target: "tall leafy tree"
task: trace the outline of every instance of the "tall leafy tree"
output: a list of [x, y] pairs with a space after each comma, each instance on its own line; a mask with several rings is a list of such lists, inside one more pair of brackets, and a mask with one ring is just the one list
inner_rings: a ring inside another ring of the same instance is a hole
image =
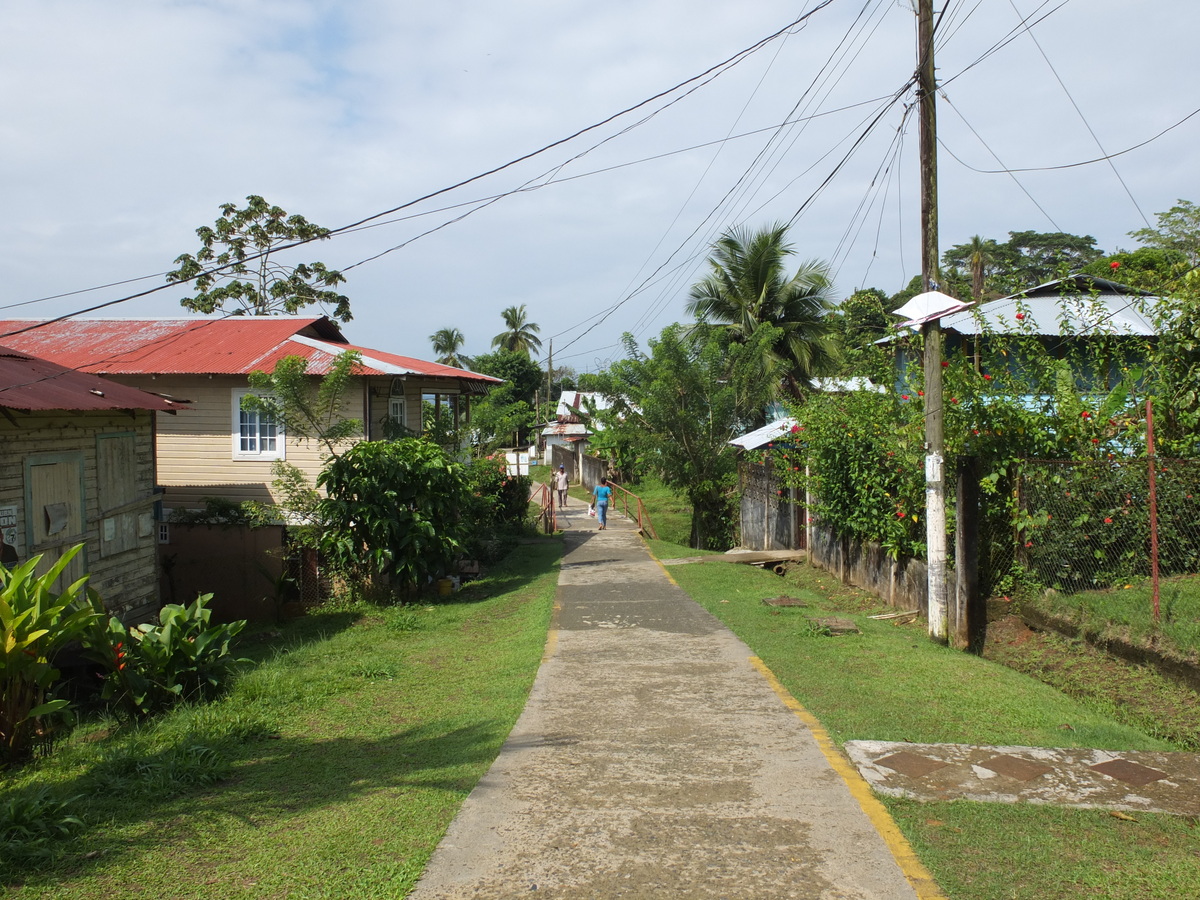
[[168, 282], [193, 282], [197, 293], [180, 301], [183, 307], [206, 314], [232, 307], [233, 314], [267, 315], [296, 314], [301, 308], [314, 304], [331, 307], [333, 317], [343, 322], [352, 319], [349, 298], [333, 289], [346, 280], [342, 274], [320, 262], [292, 264], [281, 262], [278, 256], [285, 248], [327, 237], [329, 230], [267, 203], [260, 195], [249, 195], [245, 209], [228, 202], [221, 207], [222, 214], [213, 227], [203, 226], [196, 230], [203, 246], [194, 255], [185, 253], [175, 259], [178, 268], [166, 274]]
[[[713, 246], [709, 261], [710, 273], [691, 288], [687, 310], [700, 321], [714, 325], [729, 343], [743, 345], [754, 343], [761, 349], [758, 364], [767, 382], [794, 396], [810, 385], [812, 377], [831, 371], [839, 356], [836, 326], [826, 316], [832, 307], [830, 274], [827, 265], [813, 260], [802, 264], [790, 276], [785, 266], [794, 249], [786, 242], [787, 226], [777, 224], [753, 232], [736, 226], [723, 234]], [[757, 332], [766, 325], [773, 329], [774, 339], [769, 342], [754, 342]]]
[[461, 349], [465, 342], [465, 337], [459, 328], [448, 327], [440, 329], [429, 338], [438, 363], [464, 369], [470, 365], [470, 359], [461, 353]]
[[526, 307], [523, 303], [520, 307], [510, 306], [501, 313], [506, 329], [492, 339], [491, 346], [496, 349], [530, 355], [541, 348], [542, 343], [539, 336], [540, 327], [527, 319]]
[[493, 387], [486, 396], [472, 406], [472, 423], [477, 443], [484, 447], [511, 446], [521, 443], [521, 437], [533, 426], [536, 416], [534, 408], [535, 394], [543, 383], [544, 374], [537, 364], [525, 353], [503, 350], [477, 356], [472, 360], [475, 371], [503, 379], [503, 383]]
[[1180, 199], [1175, 206], [1165, 212], [1156, 214], [1157, 227], [1139, 229], [1128, 234], [1147, 247], [1179, 251], [1185, 254], [1191, 266], [1200, 265], [1200, 207], [1193, 202]]
[[729, 442], [749, 425], [744, 411], [760, 408], [771, 394], [771, 378], [761, 366], [761, 356], [778, 338], [778, 329], [768, 325], [757, 328], [747, 341], [728, 343], [717, 327], [702, 325], [689, 329], [677, 324], [667, 327], [656, 340], [649, 341], [650, 355], [642, 354], [628, 333], [624, 339], [628, 358], [617, 362], [597, 378], [614, 405], [606, 420], [616, 432], [605, 437], [622, 441], [635, 451], [641, 466], [653, 471], [667, 484], [684, 492], [692, 507], [691, 545], [697, 548], [722, 549], [729, 546], [733, 526], [732, 499], [736, 470], [736, 454]]

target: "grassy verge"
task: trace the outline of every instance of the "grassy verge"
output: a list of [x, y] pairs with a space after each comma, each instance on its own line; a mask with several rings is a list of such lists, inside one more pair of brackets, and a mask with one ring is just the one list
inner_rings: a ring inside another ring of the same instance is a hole
[[490, 765], [525, 702], [540, 660], [553, 601], [560, 544], [538, 543], [519, 547], [501, 567], [442, 604], [393, 608], [364, 607], [319, 613], [250, 639], [241, 651], [257, 658], [226, 698], [208, 706], [180, 710], [138, 729], [121, 729], [109, 721], [81, 730], [52, 757], [4, 778], [0, 803], [39, 793], [74, 799], [68, 808], [85, 822], [71, 838], [52, 841], [41, 859], [5, 858], [0, 866], [9, 897], [70, 898], [195, 897], [395, 898], [408, 892], [466, 795]]
[[1196, 659], [1200, 650], [1200, 576], [1193, 575], [1161, 580], [1160, 584], [1159, 621], [1153, 619], [1152, 585], [1148, 579], [1110, 590], [1067, 594], [1052, 592], [1021, 600], [1022, 606], [1031, 606], [1050, 616], [1070, 622], [1085, 631], [1106, 638], [1116, 638], [1138, 645], [1156, 647], [1181, 657]]
[[[894, 625], [868, 616], [882, 610], [877, 601], [814, 569], [797, 565], [785, 579], [752, 567], [717, 563], [673, 566], [670, 573], [690, 595], [726, 623], [765, 662], [794, 696], [819, 718], [837, 742], [864, 739], [1144, 750], [1180, 748], [1113, 720], [1104, 710], [1075, 701], [1049, 686], [997, 663], [937, 646], [927, 639], [922, 625]], [[1067, 810], [1031, 805], [1008, 806], [968, 802], [925, 803], [883, 799], [925, 865], [952, 900], [1039, 900], [1050, 897], [1102, 897], [1120, 900], [1178, 897], [1200, 883], [1200, 835], [1195, 820], [1142, 813], [1124, 821], [1099, 810]], [[807, 624], [809, 616], [836, 615], [854, 620], [863, 634], [829, 638]], [[807, 608], [771, 608], [760, 600], [784, 594], [806, 601]]]

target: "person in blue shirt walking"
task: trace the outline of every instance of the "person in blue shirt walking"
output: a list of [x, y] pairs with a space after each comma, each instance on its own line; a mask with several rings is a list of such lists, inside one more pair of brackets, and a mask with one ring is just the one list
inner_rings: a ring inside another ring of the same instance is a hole
[[606, 478], [602, 477], [599, 484], [593, 490], [593, 494], [599, 526], [599, 530], [604, 530], [606, 526], [607, 511], [609, 503], [613, 495], [613, 491]]

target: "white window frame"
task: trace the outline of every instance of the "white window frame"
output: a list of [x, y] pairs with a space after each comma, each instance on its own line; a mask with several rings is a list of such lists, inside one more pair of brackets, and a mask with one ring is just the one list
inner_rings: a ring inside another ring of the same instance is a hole
[[388, 414], [391, 421], [396, 424], [402, 427], [406, 427], [407, 420], [406, 409], [407, 404], [405, 396], [391, 396], [389, 399], [389, 405]]
[[[242, 412], [241, 403], [243, 396], [257, 393], [249, 388], [235, 388], [232, 392], [232, 457], [236, 460], [284, 460], [286, 456], [286, 438], [281, 424], [263, 422], [261, 414], [256, 412]], [[243, 449], [243, 438], [253, 442], [255, 449]], [[262, 446], [264, 442], [274, 442], [274, 448], [264, 450]], [[264, 433], [264, 427], [273, 429], [273, 433]], [[254, 428], [254, 435], [249, 435], [250, 428]]]

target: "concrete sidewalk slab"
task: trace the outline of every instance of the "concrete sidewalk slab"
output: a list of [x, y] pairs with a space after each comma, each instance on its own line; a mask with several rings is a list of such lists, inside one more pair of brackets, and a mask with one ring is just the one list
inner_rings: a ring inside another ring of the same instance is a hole
[[744, 644], [678, 588], [650, 556], [632, 524], [613, 518], [608, 529], [568, 531], [552, 635], [528, 703], [495, 763], [464, 804], [411, 897], [415, 898], [506, 898], [530, 894], [558, 898], [876, 898], [890, 900], [939, 896], [918, 868], [910, 871], [920, 895], [846, 781], [836, 772], [809, 727], [785, 705]]
[[983, 802], [1028, 802], [1074, 807], [1200, 815], [1200, 755], [1180, 752], [1122, 752], [1086, 749], [1064, 749], [946, 744], [937, 745], [872, 741], [849, 741], [844, 748], [864, 778], [881, 794], [931, 801], [965, 799]]

